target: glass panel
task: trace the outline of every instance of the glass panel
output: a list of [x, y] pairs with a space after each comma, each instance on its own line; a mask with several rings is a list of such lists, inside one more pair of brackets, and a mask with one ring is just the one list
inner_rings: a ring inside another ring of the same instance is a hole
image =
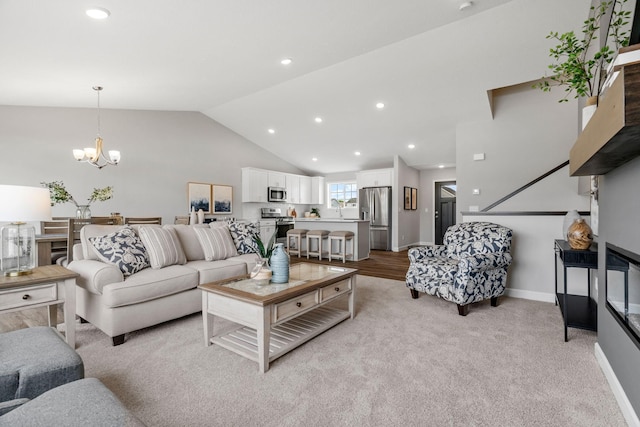
[[640, 256], [614, 246], [607, 243], [606, 260], [607, 269], [606, 280], [606, 296], [607, 306], [612, 313], [638, 347], [640, 347]]

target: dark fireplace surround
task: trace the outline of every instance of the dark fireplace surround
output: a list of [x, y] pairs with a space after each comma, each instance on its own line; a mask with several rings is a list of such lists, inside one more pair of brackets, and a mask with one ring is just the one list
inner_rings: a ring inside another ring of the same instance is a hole
[[606, 280], [605, 284], [606, 294], [606, 306], [609, 311], [636, 346], [640, 349], [640, 255], [608, 243], [606, 243]]

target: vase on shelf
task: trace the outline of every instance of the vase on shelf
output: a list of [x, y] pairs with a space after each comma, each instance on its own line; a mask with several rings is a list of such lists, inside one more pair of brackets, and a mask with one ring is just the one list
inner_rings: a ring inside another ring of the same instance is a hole
[[204, 211], [201, 209], [199, 209], [197, 213], [198, 223], [200, 224], [204, 224]]
[[91, 213], [89, 205], [78, 205], [77, 207], [76, 214], [76, 218], [79, 219], [90, 219], [91, 217]]
[[272, 254], [270, 258], [270, 265], [272, 273], [271, 283], [277, 284], [286, 283], [289, 281], [289, 256], [286, 251], [283, 243], [277, 243]]
[[190, 219], [189, 223], [190, 225], [194, 225], [197, 224], [197, 215], [195, 211], [193, 206], [192, 205], [190, 215]]
[[585, 250], [589, 248], [593, 242], [593, 238], [592, 231], [589, 225], [582, 219], [576, 219], [571, 225], [568, 230], [567, 237], [569, 244], [572, 249], [581, 250]]

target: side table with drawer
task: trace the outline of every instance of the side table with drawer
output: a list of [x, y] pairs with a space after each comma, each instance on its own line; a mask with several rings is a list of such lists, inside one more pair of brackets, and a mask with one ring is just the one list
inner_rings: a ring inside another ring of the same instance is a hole
[[57, 265], [49, 265], [35, 268], [32, 274], [14, 277], [0, 276], [0, 313], [10, 312], [39, 307], [48, 307], [48, 321], [50, 326], [55, 328], [57, 324], [57, 306], [63, 303], [66, 342], [75, 349], [75, 331], [76, 297], [75, 290], [77, 273]]

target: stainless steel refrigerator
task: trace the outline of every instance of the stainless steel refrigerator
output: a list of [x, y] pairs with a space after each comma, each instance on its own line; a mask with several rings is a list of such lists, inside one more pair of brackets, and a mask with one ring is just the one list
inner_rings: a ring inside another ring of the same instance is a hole
[[370, 249], [391, 251], [392, 229], [391, 220], [392, 208], [391, 187], [367, 187], [359, 190], [359, 205], [360, 219], [370, 220]]

